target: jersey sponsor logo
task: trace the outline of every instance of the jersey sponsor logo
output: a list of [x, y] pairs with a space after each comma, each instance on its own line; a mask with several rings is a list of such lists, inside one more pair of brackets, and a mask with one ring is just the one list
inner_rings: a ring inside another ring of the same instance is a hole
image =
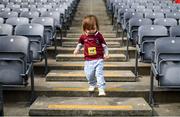
[[88, 55], [96, 55], [97, 54], [96, 49], [96, 47], [89, 47], [88, 50]]

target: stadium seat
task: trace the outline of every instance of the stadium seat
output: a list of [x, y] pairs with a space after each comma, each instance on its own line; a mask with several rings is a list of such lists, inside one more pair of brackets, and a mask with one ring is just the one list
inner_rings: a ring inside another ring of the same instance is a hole
[[148, 12], [146, 13], [145, 14], [145, 18], [149, 18], [153, 21], [155, 20], [153, 19], [160, 18], [164, 18], [164, 13], [160, 12], [154, 12], [152, 13]]
[[169, 31], [170, 33], [170, 37], [180, 37], [180, 26], [178, 25], [179, 26], [174, 26], [170, 27]]
[[180, 37], [163, 37], [165, 38], [160, 38], [155, 41], [155, 46], [154, 51], [152, 56], [151, 73], [150, 92], [149, 98], [149, 102], [152, 106], [155, 104], [154, 87], [154, 79], [155, 77], [158, 82], [158, 86], [161, 88], [179, 88], [180, 86], [180, 47]]
[[47, 63], [47, 53], [46, 46], [44, 38], [44, 26], [40, 24], [24, 24], [22, 25], [17, 25], [15, 29], [15, 35], [19, 35], [28, 37], [30, 41], [30, 48], [33, 53], [33, 61], [36, 62], [43, 61], [41, 60], [45, 59], [45, 73], [46, 75], [48, 71], [47, 66], [48, 68]]
[[52, 46], [53, 41], [55, 45], [55, 52], [56, 50], [56, 31], [54, 19], [50, 17], [38, 17], [40, 18], [36, 18], [32, 20], [32, 23], [36, 23], [40, 24], [44, 26], [44, 36], [47, 46]]
[[3, 24], [4, 23], [4, 19], [0, 17], [0, 24]]
[[31, 103], [34, 99], [34, 77], [32, 60], [31, 53], [29, 49], [29, 42], [28, 38], [21, 36], [3, 36], [1, 37], [0, 38], [0, 64], [0, 82], [2, 83], [3, 87], [18, 87], [27, 86], [29, 77], [31, 78], [31, 100], [32, 98]]
[[0, 12], [0, 17], [2, 17], [6, 22], [6, 19], [13, 17], [18, 17], [18, 13], [16, 12], [9, 11], [11, 12]]
[[141, 62], [147, 62], [147, 63], [151, 62], [152, 52], [154, 49], [154, 43], [157, 38], [162, 37], [167, 37], [168, 35], [168, 31], [166, 27], [165, 26], [157, 25], [143, 25], [138, 28], [138, 42], [136, 46], [137, 50], [136, 54], [135, 69], [136, 73], [134, 74], [138, 75], [138, 58], [140, 57]]
[[26, 12], [21, 12], [20, 15], [20, 17], [25, 17], [29, 19], [30, 21], [34, 18], [36, 18], [40, 16], [40, 13], [36, 11], [24, 11]]
[[13, 26], [8, 24], [0, 24], [0, 36], [9, 36], [13, 35]]
[[152, 20], [151, 20], [147, 18], [131, 18], [129, 21], [129, 28], [127, 34], [127, 40], [128, 38], [127, 42], [126, 47], [127, 45], [126, 58], [126, 62], [129, 58], [129, 42], [132, 42], [132, 45], [136, 45], [138, 40], [138, 28], [143, 25], [152, 25]]

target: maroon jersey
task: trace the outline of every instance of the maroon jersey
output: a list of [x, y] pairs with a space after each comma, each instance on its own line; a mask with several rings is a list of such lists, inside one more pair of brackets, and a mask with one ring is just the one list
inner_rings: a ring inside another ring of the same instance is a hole
[[80, 36], [79, 43], [82, 43], [80, 44], [84, 45], [84, 59], [87, 60], [103, 59], [104, 53], [104, 49], [102, 45], [103, 44], [107, 45], [106, 44], [106, 43], [101, 33], [97, 32], [95, 34], [91, 35], [83, 34]]

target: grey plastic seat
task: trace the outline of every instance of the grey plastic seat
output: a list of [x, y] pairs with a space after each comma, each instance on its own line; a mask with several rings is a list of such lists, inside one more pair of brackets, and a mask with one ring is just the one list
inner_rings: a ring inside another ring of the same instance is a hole
[[140, 26], [138, 30], [138, 38], [139, 36], [138, 43], [139, 47], [140, 45], [140, 52], [142, 56], [141, 55], [141, 60], [145, 62], [147, 61], [148, 62], [152, 61], [151, 60], [151, 54], [152, 56], [151, 52], [153, 51], [154, 47], [154, 42], [157, 38], [162, 37], [168, 36], [168, 31], [166, 27], [165, 26], [157, 25], [143, 25], [145, 26]]
[[171, 13], [165, 13], [166, 18], [173, 18], [177, 20], [178, 22], [180, 18], [180, 12], [173, 12]]
[[38, 17], [40, 18], [36, 18], [32, 20], [32, 23], [36, 23], [40, 24], [44, 26], [44, 36], [47, 46], [53, 45], [52, 44], [52, 43], [55, 39], [55, 33], [56, 35], [55, 27], [55, 23], [53, 18], [49, 17]]
[[178, 25], [179, 26], [174, 26], [170, 27], [169, 31], [170, 33], [170, 37], [180, 37], [180, 26]]
[[[13, 27], [14, 28], [18, 25], [27, 24], [29, 23], [29, 19], [28, 18], [20, 17], [10, 17], [12, 18], [8, 18], [6, 21], [6, 23], [12, 25]], [[13, 30], [13, 35], [14, 33], [14, 29]]]
[[42, 14], [48, 10], [45, 8], [30, 8], [30, 11], [36, 11]]
[[20, 15], [20, 17], [25, 17], [29, 19], [29, 20], [33, 20], [31, 19], [36, 18], [40, 16], [40, 13], [36, 11], [24, 11], [26, 12], [21, 12]]
[[34, 4], [24, 4], [26, 5], [21, 5], [22, 8], [34, 9], [38, 7]]
[[61, 29], [62, 27], [62, 22], [61, 24], [62, 20], [61, 22], [61, 17], [59, 12], [51, 12], [47, 11], [49, 12], [43, 12], [45, 13], [41, 14], [41, 17], [49, 17], [54, 18], [55, 22], [55, 25], [56, 27]]
[[0, 24], [3, 24], [4, 23], [4, 19], [0, 17]]
[[11, 12], [2, 12], [0, 13], [0, 17], [4, 18], [4, 20], [5, 20], [12, 17], [18, 17], [18, 13], [17, 12], [13, 12], [9, 11]]
[[168, 35], [168, 31], [166, 27], [161, 25], [143, 25], [138, 28], [138, 42], [136, 46], [138, 51], [136, 51], [136, 55], [135, 68], [135, 74], [138, 78], [138, 58], [140, 57], [141, 62], [145, 62], [150, 63], [152, 59], [152, 53], [154, 50], [154, 43], [157, 38], [163, 37], [167, 37]]
[[11, 10], [20, 14], [22, 12], [29, 11], [29, 9], [27, 8], [16, 8]]
[[13, 9], [18, 8], [20, 8], [20, 5], [16, 4], [7, 4], [6, 7], [7, 8]]
[[149, 12], [145, 13], [145, 18], [151, 18], [149, 19], [153, 20], [157, 18], [164, 18], [164, 13], [158, 12], [154, 12], [152, 13]]
[[15, 35], [19, 35], [28, 37], [28, 38], [30, 41], [30, 49], [33, 53], [33, 61], [36, 62], [43, 61], [41, 60], [45, 59], [45, 75], [47, 72], [47, 59], [46, 46], [44, 38], [44, 26], [40, 24], [25, 24], [21, 25], [17, 25], [15, 29]]
[[131, 18], [129, 21], [129, 28], [127, 34], [127, 40], [128, 38], [127, 42], [126, 47], [127, 45], [126, 54], [126, 62], [129, 58], [129, 42], [133, 43], [132, 44], [132, 45], [136, 45], [138, 40], [138, 28], [143, 25], [152, 25], [152, 20], [151, 20], [147, 18]]
[[17, 87], [22, 88], [22, 86], [24, 87], [28, 85], [28, 80], [30, 76], [31, 82], [31, 103], [34, 99], [34, 78], [33, 67], [31, 58], [31, 54], [29, 48], [29, 42], [28, 38], [21, 36], [3, 36], [1, 37], [0, 38], [0, 79], [1, 84], [2, 82], [3, 87]]
[[0, 8], [0, 12], [10, 12], [12, 10], [9, 8]]
[[151, 80], [150, 87], [149, 102], [152, 106], [155, 104], [154, 87], [154, 80], [155, 78], [158, 82], [158, 86], [161, 88], [179, 88], [180, 86], [180, 48], [180, 37], [167, 37], [165, 38], [160, 38], [155, 41], [155, 44], [154, 55], [152, 56], [153, 60], [151, 66]]
[[157, 25], [162, 25], [166, 27], [167, 27], [167, 28], [169, 32], [169, 28], [172, 26], [177, 26], [177, 20], [173, 18], [158, 18], [154, 20], [154, 24]]
[[13, 26], [8, 24], [0, 24], [0, 36], [11, 36], [13, 33]]

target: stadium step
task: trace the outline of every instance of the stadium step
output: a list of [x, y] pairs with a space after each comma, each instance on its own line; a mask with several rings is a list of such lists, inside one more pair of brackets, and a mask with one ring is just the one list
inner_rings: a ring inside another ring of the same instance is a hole
[[[77, 37], [75, 38], [79, 38], [79, 36], [83, 33], [69, 33], [68, 32], [67, 37], [73, 38]], [[102, 35], [106, 38], [116, 38], [116, 34], [114, 33], [105, 33]]]
[[[72, 61], [70, 62], [75, 61], [83, 61], [84, 59], [84, 55], [82, 54], [80, 54], [76, 56], [72, 54], [59, 54], [56, 56], [56, 60], [59, 61]], [[125, 61], [125, 55], [123, 54], [111, 54], [109, 59], [107, 61], [111, 62], [114, 61], [120, 61], [118, 62], [122, 61]]]
[[[60, 61], [62, 62], [58, 61], [58, 63], [56, 60], [52, 59], [48, 59], [48, 66], [49, 70], [73, 70], [71, 71], [76, 70], [83, 70], [84, 66], [84, 61], [70, 61], [72, 62], [66, 61]], [[134, 72], [135, 65], [134, 60], [130, 60], [129, 62], [109, 62], [105, 61], [104, 66], [104, 70], [132, 70], [130, 71]], [[143, 63], [139, 63], [138, 72], [139, 70], [139, 75], [148, 75], [150, 74], [149, 70], [150, 72], [150, 64]], [[44, 60], [43, 62], [37, 63], [34, 64], [34, 68], [37, 75], [37, 73], [39, 74], [43, 74], [44, 68]]]
[[[72, 54], [75, 48], [75, 46], [73, 47], [58, 47], [57, 49], [57, 53], [62, 54]], [[126, 48], [124, 47], [120, 48], [109, 48], [109, 53], [112, 54], [125, 54], [126, 52]], [[130, 58], [134, 58], [135, 57], [135, 53], [136, 49], [137, 48], [131, 47], [129, 49], [129, 54]], [[54, 56], [54, 47], [50, 47], [46, 50], [48, 50], [48, 55], [50, 56]], [[80, 52], [82, 55], [83, 51], [83, 48], [82, 51]]]
[[[120, 42], [121, 43], [122, 42], [122, 38], [105, 38], [105, 41], [108, 42]], [[75, 38], [63, 37], [63, 42], [78, 42], [78, 38]], [[124, 38], [124, 41], [128, 39], [126, 38]], [[61, 38], [56, 38], [59, 40]]]
[[151, 116], [152, 114], [152, 110], [151, 108], [146, 102], [143, 98], [110, 98], [84, 97], [42, 97], [40, 98], [39, 98], [31, 105], [29, 113], [30, 116], [78, 116], [131, 116]]
[[[74, 71], [70, 70], [53, 70], [51, 71], [50, 71], [46, 77], [46, 81], [87, 81], [85, 77], [84, 71], [82, 70], [72, 70]], [[122, 81], [135, 81], [135, 75], [130, 71], [120, 70], [122, 71], [118, 70], [105, 70], [104, 72], [104, 76], [107, 82], [109, 81], [113, 82]]]

